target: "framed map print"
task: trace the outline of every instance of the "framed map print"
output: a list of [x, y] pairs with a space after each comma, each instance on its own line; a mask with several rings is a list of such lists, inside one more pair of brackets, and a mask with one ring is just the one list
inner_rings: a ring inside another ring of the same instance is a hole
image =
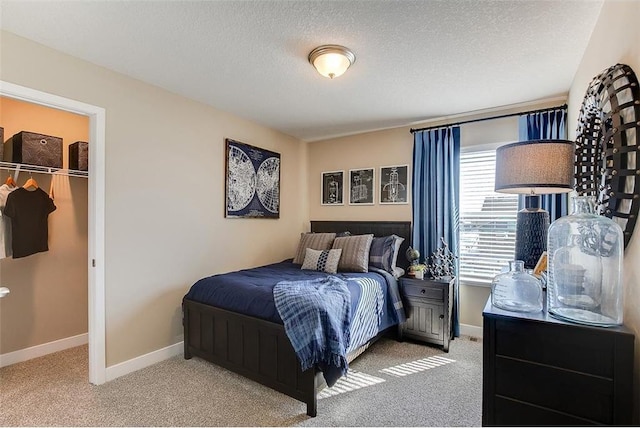
[[379, 190], [380, 192], [380, 204], [408, 204], [409, 184], [409, 180], [408, 165], [401, 165], [397, 166], [384, 166], [380, 168]]
[[349, 170], [349, 182], [350, 186], [349, 193], [349, 205], [374, 205], [374, 168], [365, 168], [363, 169], [355, 169]]
[[225, 217], [230, 218], [279, 218], [280, 198], [280, 154], [246, 144], [230, 139], [226, 139], [225, 173], [225, 192], [226, 204]]
[[344, 171], [321, 172], [321, 205], [344, 205]]

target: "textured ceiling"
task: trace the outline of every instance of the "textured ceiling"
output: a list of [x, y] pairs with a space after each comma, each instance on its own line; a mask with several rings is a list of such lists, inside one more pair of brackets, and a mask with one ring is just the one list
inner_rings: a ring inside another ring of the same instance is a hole
[[[602, 1], [509, 0], [493, 1], [450, 0], [446, 1], [239, 1], [0, 1], [1, 28], [61, 51], [309, 141], [334, 136], [405, 125], [432, 118], [554, 97], [567, 93], [601, 9]], [[352, 49], [358, 59], [345, 75], [333, 80], [321, 77], [306, 60], [309, 52], [320, 44], [342, 44]]]

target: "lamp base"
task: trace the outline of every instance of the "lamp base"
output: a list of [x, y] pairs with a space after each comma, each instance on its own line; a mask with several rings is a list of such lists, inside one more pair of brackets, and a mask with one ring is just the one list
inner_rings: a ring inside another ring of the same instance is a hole
[[536, 265], [541, 255], [547, 248], [547, 236], [549, 225], [549, 213], [545, 210], [536, 207], [534, 203], [532, 206], [519, 211], [517, 215], [516, 241], [515, 248], [515, 260], [522, 260], [526, 269], [533, 269]]

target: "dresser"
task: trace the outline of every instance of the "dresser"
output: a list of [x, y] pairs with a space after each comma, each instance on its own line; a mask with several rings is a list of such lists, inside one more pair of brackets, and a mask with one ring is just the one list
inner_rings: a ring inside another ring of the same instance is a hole
[[441, 346], [445, 352], [448, 352], [451, 335], [452, 291], [454, 280], [442, 280], [418, 279], [407, 277], [401, 277], [399, 283], [400, 289], [407, 318], [406, 322], [400, 324], [398, 332], [400, 339], [406, 337], [426, 343], [435, 344]]
[[483, 312], [483, 403], [482, 422], [483, 426], [498, 425], [526, 425], [545, 426], [610, 424], [623, 425], [632, 423], [634, 334], [624, 326], [610, 328], [594, 327], [566, 322], [551, 317], [545, 312], [526, 314], [506, 311], [493, 307], [489, 298]]

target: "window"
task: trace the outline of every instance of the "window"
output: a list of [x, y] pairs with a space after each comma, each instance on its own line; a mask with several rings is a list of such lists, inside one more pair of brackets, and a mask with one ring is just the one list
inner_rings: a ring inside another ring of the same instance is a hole
[[494, 192], [495, 158], [495, 150], [461, 152], [460, 165], [460, 280], [464, 283], [482, 285], [489, 285], [494, 277], [507, 265], [509, 260], [513, 260], [515, 248], [516, 225], [518, 206], [518, 195], [498, 193]]

